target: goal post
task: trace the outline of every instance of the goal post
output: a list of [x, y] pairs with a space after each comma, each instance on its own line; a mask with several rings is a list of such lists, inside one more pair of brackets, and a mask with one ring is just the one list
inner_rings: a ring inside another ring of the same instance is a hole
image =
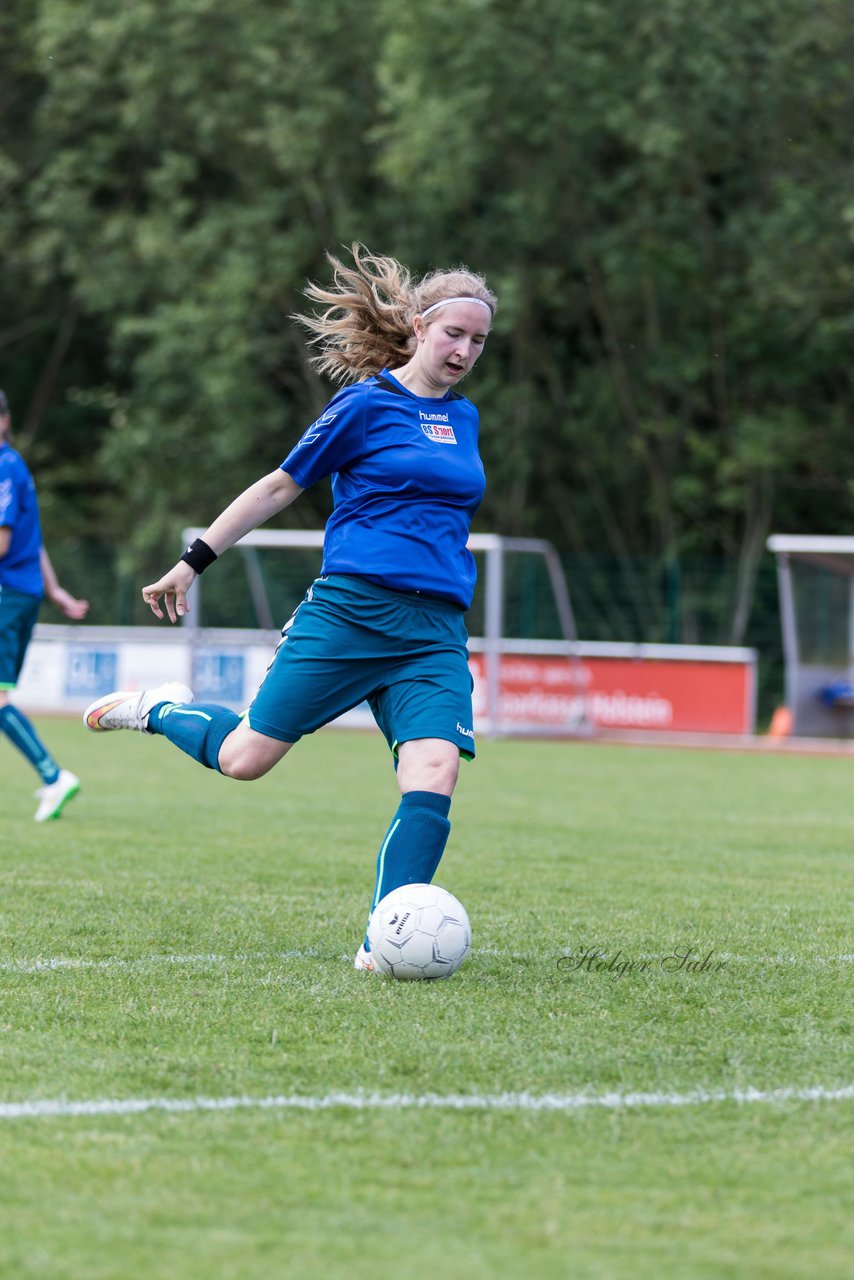
[[854, 536], [839, 536], [775, 534], [768, 538], [767, 547], [776, 556], [785, 670], [786, 703], [792, 715], [794, 733], [803, 736], [828, 737], [854, 737]]

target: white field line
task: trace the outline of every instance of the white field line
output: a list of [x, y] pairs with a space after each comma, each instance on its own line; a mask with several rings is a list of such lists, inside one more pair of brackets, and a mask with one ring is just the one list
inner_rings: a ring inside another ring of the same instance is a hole
[[486, 1112], [573, 1112], [597, 1108], [610, 1110], [664, 1108], [733, 1103], [740, 1105], [798, 1102], [834, 1102], [854, 1100], [854, 1084], [833, 1089], [820, 1086], [779, 1088], [774, 1090], [744, 1089], [669, 1093], [537, 1094], [508, 1092], [497, 1094], [422, 1094], [332, 1093], [321, 1095], [232, 1096], [179, 1099], [168, 1098], [69, 1100], [40, 1100], [0, 1103], [0, 1120], [136, 1115], [149, 1112], [174, 1113], [225, 1112], [243, 1110], [292, 1111], [323, 1111], [337, 1109], [356, 1111], [439, 1110]]
[[[317, 948], [302, 948], [278, 952], [236, 953], [228, 956], [214, 953], [184, 954], [158, 953], [132, 958], [113, 956], [100, 958], [52, 956], [0, 960], [0, 972], [27, 974], [56, 971], [81, 970], [145, 970], [161, 967], [214, 967], [251, 962], [280, 963], [285, 961], [322, 958], [323, 952]], [[714, 953], [715, 959], [730, 963], [806, 966], [854, 962], [854, 953], [842, 953], [823, 956], [799, 956], [791, 953], [768, 956], [750, 956], [723, 951]], [[486, 947], [474, 947], [471, 954], [484, 956], [522, 960], [533, 959], [533, 955]], [[635, 959], [654, 961], [667, 954], [666, 950], [659, 955], [636, 954]], [[560, 952], [543, 956], [545, 960], [557, 960], [572, 953]], [[338, 959], [352, 963], [352, 954], [344, 953]], [[608, 951], [606, 959], [613, 953]]]
[[78, 970], [145, 969], [170, 966], [211, 967], [257, 961], [278, 962], [294, 959], [318, 959], [321, 955], [320, 950], [310, 948], [271, 953], [239, 953], [229, 956], [212, 953], [188, 954], [154, 954], [132, 958], [125, 958], [114, 956], [97, 959], [58, 956], [0, 961], [0, 972], [10, 972], [28, 974], [53, 971]]
[[759, 963], [771, 965], [805, 965], [814, 964], [819, 965], [837, 963], [849, 963], [854, 961], [854, 953], [842, 953], [826, 956], [800, 956], [790, 953], [773, 956], [753, 956], [724, 952], [720, 952], [719, 958], [728, 962], [741, 963]]

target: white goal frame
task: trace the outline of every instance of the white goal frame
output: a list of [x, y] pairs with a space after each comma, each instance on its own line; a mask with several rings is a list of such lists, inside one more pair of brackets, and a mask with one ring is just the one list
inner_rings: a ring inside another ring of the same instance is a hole
[[[854, 536], [773, 534], [767, 539], [767, 548], [776, 556], [785, 670], [786, 702], [793, 716], [793, 730], [797, 735], [821, 737], [854, 737], [854, 702], [849, 694], [827, 701], [821, 695], [835, 684], [854, 684]], [[847, 635], [847, 667], [817, 661], [802, 651], [798, 621], [804, 617], [803, 604], [799, 599], [793, 568], [800, 565], [801, 574], [810, 569], [832, 574], [847, 584], [847, 617], [841, 614], [836, 617], [838, 628]]]
[[[566, 658], [574, 669], [580, 666], [576, 626], [565, 575], [556, 549], [548, 540], [514, 537], [485, 533], [471, 535], [467, 543], [470, 551], [484, 554], [484, 635], [469, 637], [469, 651], [483, 654], [486, 671], [487, 703], [483, 727], [488, 736], [512, 732], [500, 719], [500, 676], [502, 655], [522, 652]], [[512, 640], [505, 637], [505, 557], [509, 552], [540, 556], [545, 565], [562, 634], [562, 640]], [[259, 529], [246, 534], [235, 546], [244, 553], [249, 585], [259, 624], [262, 628], [275, 628], [260, 569], [252, 553], [259, 549], [323, 549], [324, 530], [279, 530]], [[590, 734], [583, 698], [578, 698], [578, 711], [570, 714], [567, 721], [554, 730], [562, 736], [573, 733]], [[195, 607], [181, 619], [191, 633], [200, 631], [201, 581], [200, 577], [194, 585]], [[205, 528], [192, 526], [182, 530], [183, 547], [205, 534]]]

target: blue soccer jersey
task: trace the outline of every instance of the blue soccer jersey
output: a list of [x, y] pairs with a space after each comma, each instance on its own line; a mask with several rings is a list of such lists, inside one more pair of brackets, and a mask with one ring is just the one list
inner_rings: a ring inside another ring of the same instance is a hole
[[421, 398], [410, 393], [387, 370], [379, 375], [346, 387], [334, 397], [318, 420], [309, 427], [280, 467], [304, 489], [331, 474], [334, 508], [326, 527], [322, 572], [354, 575], [394, 590], [415, 592], [452, 601], [465, 610], [471, 605], [476, 574], [474, 560], [466, 545], [471, 521], [482, 499], [485, 486], [484, 470], [478, 451], [478, 412], [472, 403], [455, 391], [442, 398]]
[[0, 444], [0, 527], [10, 527], [11, 537], [7, 554], [0, 559], [0, 585], [25, 594], [40, 597], [44, 594], [40, 561], [42, 539], [38, 505], [34, 481], [22, 457], [9, 444]]

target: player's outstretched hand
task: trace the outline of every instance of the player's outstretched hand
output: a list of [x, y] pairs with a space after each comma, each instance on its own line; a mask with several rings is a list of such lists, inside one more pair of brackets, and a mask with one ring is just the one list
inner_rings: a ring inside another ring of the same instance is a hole
[[162, 619], [164, 615], [160, 605], [160, 597], [163, 596], [163, 604], [170, 621], [174, 623], [177, 619], [190, 611], [190, 607], [187, 601], [187, 591], [197, 576], [194, 570], [184, 561], [180, 561], [158, 581], [141, 589], [143, 598], [158, 619]]
[[74, 621], [82, 620], [88, 612], [89, 602], [85, 600], [75, 598], [63, 588], [57, 587], [50, 597], [52, 601], [66, 617]]

